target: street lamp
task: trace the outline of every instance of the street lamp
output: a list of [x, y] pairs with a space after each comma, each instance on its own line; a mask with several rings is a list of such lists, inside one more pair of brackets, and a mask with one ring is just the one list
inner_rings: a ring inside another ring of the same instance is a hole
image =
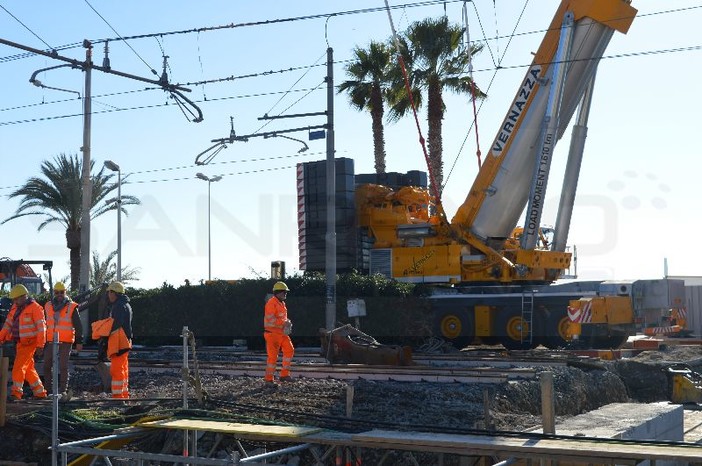
[[222, 176], [218, 175], [213, 177], [209, 177], [201, 173], [197, 173], [196, 177], [200, 179], [208, 182], [208, 280], [211, 280], [211, 183], [216, 182], [222, 179]]
[[121, 202], [121, 171], [119, 165], [110, 160], [106, 160], [103, 166], [112, 171], [116, 171], [118, 176], [118, 193], [116, 201], [117, 205], [117, 263], [116, 280], [121, 282], [121, 269], [122, 271], [121, 262], [121, 209], [122, 211]]

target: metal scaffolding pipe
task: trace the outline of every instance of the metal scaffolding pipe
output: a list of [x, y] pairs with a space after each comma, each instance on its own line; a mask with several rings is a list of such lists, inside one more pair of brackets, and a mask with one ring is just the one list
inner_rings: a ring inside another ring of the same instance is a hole
[[285, 454], [291, 453], [304, 450], [310, 448], [312, 444], [307, 443], [299, 445], [285, 448], [271, 452], [264, 453], [257, 455], [247, 457], [238, 461], [241, 463], [248, 463], [255, 462], [260, 460], [278, 456]]

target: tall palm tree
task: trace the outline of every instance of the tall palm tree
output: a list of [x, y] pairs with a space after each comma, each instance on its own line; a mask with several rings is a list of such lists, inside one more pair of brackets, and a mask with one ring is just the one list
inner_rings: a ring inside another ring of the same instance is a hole
[[374, 148], [375, 173], [385, 173], [386, 167], [386, 160], [383, 119], [385, 94], [389, 79], [388, 74], [392, 58], [388, 46], [383, 43], [371, 41], [367, 49], [356, 47], [353, 52], [354, 60], [344, 68], [351, 79], [340, 84], [338, 92], [348, 92], [350, 104], [360, 111], [365, 110], [369, 111], [372, 119], [372, 129]]
[[[66, 244], [70, 252], [71, 287], [75, 290], [78, 286], [80, 271], [82, 208], [82, 160], [75, 154], [71, 156], [62, 153], [52, 161], [44, 161], [40, 167], [43, 178], [33, 177], [17, 190], [8, 195], [9, 198], [21, 198], [20, 204], [14, 215], [6, 219], [2, 223], [24, 216], [35, 215], [44, 217], [43, 222], [37, 227], [38, 232], [48, 225], [57, 222], [66, 228]], [[97, 205], [118, 187], [112, 182], [113, 174], [104, 174], [104, 167], [96, 174], [91, 175], [92, 187], [91, 209], [90, 213], [91, 219], [96, 218], [108, 211], [117, 209], [116, 203]], [[121, 195], [121, 209], [127, 213], [123, 206], [141, 204], [137, 197]], [[91, 161], [91, 174], [94, 167], [94, 161]]]
[[[400, 47], [403, 58], [408, 69], [409, 79], [415, 105], [420, 106], [424, 103], [419, 90], [426, 90], [427, 96], [426, 100], [428, 129], [427, 139], [430, 164], [440, 194], [443, 186], [442, 133], [442, 122], [445, 110], [443, 95], [445, 89], [461, 94], [475, 95], [476, 99], [486, 98], [486, 94], [475, 85], [467, 73], [471, 58], [482, 50], [482, 45], [472, 45], [468, 51], [461, 44], [463, 30], [460, 26], [450, 23], [446, 17], [436, 19], [430, 18], [411, 24], [400, 41]], [[394, 70], [392, 90], [388, 95], [390, 106], [390, 119], [397, 119], [405, 115], [411, 108], [404, 81], [399, 70]]]

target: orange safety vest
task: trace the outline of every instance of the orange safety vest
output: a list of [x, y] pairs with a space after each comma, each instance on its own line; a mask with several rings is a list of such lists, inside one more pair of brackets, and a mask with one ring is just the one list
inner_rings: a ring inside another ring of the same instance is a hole
[[120, 327], [116, 330], [111, 332], [108, 338], [107, 353], [108, 357], [112, 357], [123, 353], [131, 349], [132, 345], [131, 341], [126, 335], [124, 329]]
[[274, 296], [268, 300], [265, 306], [264, 323], [264, 330], [268, 332], [279, 334], [283, 334], [283, 329], [284, 323], [287, 319], [287, 308], [285, 303]]
[[[34, 346], [37, 348], [43, 348], [46, 342], [46, 325], [44, 317], [44, 309], [34, 300], [28, 302], [19, 317], [19, 340], [21, 344], [28, 346]], [[15, 315], [17, 311], [17, 307], [14, 303], [10, 310], [0, 333], [0, 341], [12, 340], [12, 325], [15, 319]]]
[[78, 304], [72, 301], [68, 301], [59, 312], [59, 316], [57, 322], [55, 323], [55, 313], [53, 302], [50, 301], [45, 305], [47, 330], [47, 342], [53, 342], [54, 332], [59, 331], [58, 341], [64, 343], [75, 343], [75, 329], [72, 321], [73, 313], [78, 306]]

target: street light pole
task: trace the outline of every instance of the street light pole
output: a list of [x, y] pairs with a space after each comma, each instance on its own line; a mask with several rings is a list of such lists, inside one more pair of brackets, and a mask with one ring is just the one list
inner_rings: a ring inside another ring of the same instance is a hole
[[222, 176], [218, 175], [219, 176], [209, 177], [201, 173], [197, 173], [196, 177], [200, 179], [208, 182], [208, 280], [211, 280], [211, 183], [216, 182], [222, 179]]
[[121, 171], [119, 165], [109, 159], [103, 163], [105, 167], [112, 171], [116, 171], [118, 176], [118, 181], [117, 210], [117, 263], [116, 280], [121, 282], [121, 273], [122, 269], [121, 264], [121, 209], [122, 211], [121, 202]]

